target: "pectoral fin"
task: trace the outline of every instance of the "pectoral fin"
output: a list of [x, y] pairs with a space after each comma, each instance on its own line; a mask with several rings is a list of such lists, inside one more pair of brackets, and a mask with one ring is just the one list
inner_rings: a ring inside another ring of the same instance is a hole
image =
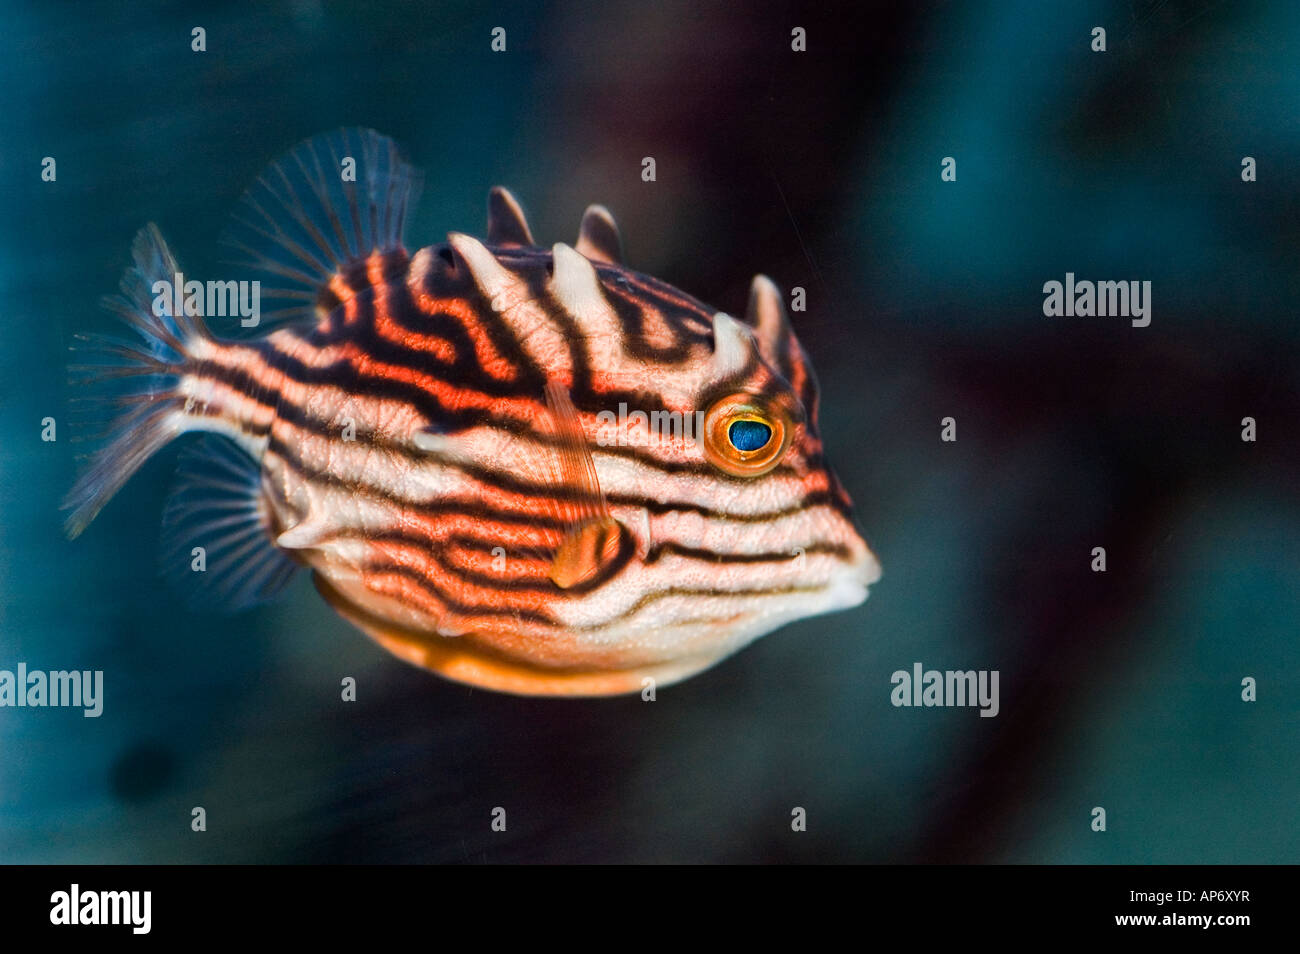
[[561, 589], [569, 589], [595, 577], [601, 569], [618, 559], [623, 543], [623, 529], [616, 519], [607, 517], [602, 519], [596, 519], [573, 530], [567, 535], [557, 551], [550, 569], [550, 577]]
[[606, 499], [600, 488], [596, 468], [576, 410], [566, 388], [553, 382], [546, 386], [546, 398], [558, 444], [558, 482], [569, 499], [559, 506], [569, 527], [555, 553], [549, 575], [560, 588], [569, 589], [597, 578], [601, 572], [627, 557], [631, 540], [626, 530], [610, 513]]

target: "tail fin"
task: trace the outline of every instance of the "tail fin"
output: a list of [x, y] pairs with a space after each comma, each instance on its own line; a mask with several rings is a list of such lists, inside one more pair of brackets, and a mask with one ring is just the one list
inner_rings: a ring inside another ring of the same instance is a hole
[[136, 235], [132, 248], [134, 264], [125, 272], [120, 285], [121, 295], [105, 297], [103, 304], [121, 317], [138, 338], [81, 337], [90, 344], [86, 351], [102, 359], [96, 363], [76, 365], [71, 369], [78, 383], [106, 384], [128, 382], [126, 390], [93, 399], [101, 402], [101, 418], [107, 418], [107, 443], [97, 453], [65, 499], [63, 508], [71, 511], [64, 525], [69, 538], [75, 538], [147, 459], [184, 430], [184, 398], [176, 390], [177, 380], [189, 359], [189, 349], [198, 339], [210, 337], [200, 314], [185, 314], [186, 308], [174, 309], [171, 295], [154, 295], [155, 282], [165, 281], [169, 287], [180, 270], [156, 226], [150, 223]]

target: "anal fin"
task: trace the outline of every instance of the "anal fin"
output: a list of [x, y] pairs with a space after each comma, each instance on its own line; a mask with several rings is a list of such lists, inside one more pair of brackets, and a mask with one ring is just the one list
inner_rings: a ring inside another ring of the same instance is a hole
[[237, 611], [271, 600], [286, 587], [300, 567], [289, 555], [274, 545], [261, 487], [260, 465], [229, 439], [206, 433], [181, 454], [175, 486], [164, 513], [163, 572], [200, 607]]

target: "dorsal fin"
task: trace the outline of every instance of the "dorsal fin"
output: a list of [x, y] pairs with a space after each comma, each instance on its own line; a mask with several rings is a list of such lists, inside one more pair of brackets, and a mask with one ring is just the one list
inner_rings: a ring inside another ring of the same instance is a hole
[[261, 283], [262, 318], [272, 323], [319, 316], [350, 296], [351, 283], [345, 276], [374, 254], [400, 251], [406, 215], [418, 186], [418, 174], [402, 159], [394, 141], [370, 129], [345, 128], [304, 141], [267, 169], [242, 198], [222, 242], [237, 251], [234, 264], [247, 267]]
[[497, 186], [490, 190], [488, 202], [488, 220], [487, 235], [489, 244], [509, 246], [531, 246], [535, 244], [522, 209], [513, 195], [505, 187]]
[[576, 250], [589, 259], [610, 264], [623, 264], [623, 258], [621, 237], [616, 223], [610, 212], [603, 206], [593, 204], [586, 209], [581, 222], [579, 237], [575, 246]]

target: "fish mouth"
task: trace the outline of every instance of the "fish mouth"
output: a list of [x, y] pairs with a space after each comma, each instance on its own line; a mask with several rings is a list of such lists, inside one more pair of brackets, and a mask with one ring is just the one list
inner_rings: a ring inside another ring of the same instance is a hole
[[[831, 583], [831, 590], [839, 595], [844, 602], [843, 609], [855, 606], [864, 601], [869, 595], [871, 587], [880, 581], [883, 572], [881, 562], [861, 535], [855, 532], [852, 541], [849, 545], [851, 556], [842, 566], [839, 574]], [[857, 599], [852, 598], [856, 591]]]
[[319, 573], [312, 573], [314, 584], [322, 596], [340, 615], [391, 654], [408, 663], [462, 684], [520, 696], [600, 697], [635, 693], [680, 682], [710, 667], [731, 654], [732, 649], [687, 656], [664, 662], [619, 669], [583, 667], [546, 667], [511, 658], [476, 639], [473, 633], [452, 637], [401, 626], [376, 615], [343, 596]]
[[864, 588], [868, 588], [880, 581], [883, 572], [881, 563], [874, 553], [863, 544], [865, 552], [863, 559], [857, 565], [857, 580]]

